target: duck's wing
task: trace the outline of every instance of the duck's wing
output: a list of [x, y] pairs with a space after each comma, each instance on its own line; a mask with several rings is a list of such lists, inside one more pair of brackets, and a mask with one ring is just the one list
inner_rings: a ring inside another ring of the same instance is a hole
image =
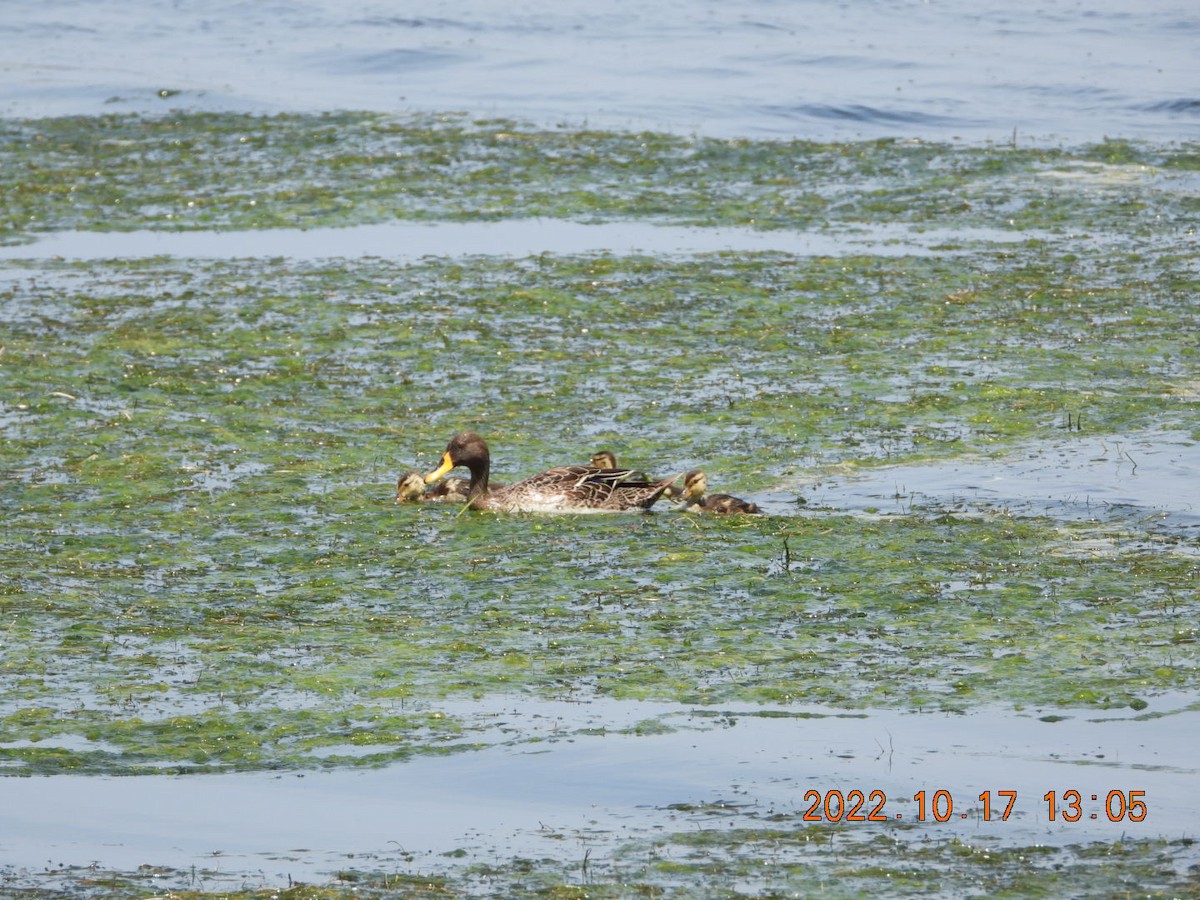
[[624, 479], [612, 484], [611, 492], [601, 505], [607, 509], [648, 509], [671, 489], [673, 484], [681, 476], [677, 474], [658, 481], [636, 480], [632, 477]]
[[578, 465], [569, 465], [553, 468], [489, 494], [488, 503], [491, 507], [512, 510], [547, 511], [617, 511], [649, 508], [678, 476], [658, 482], [637, 481], [637, 472], [629, 469], [615, 469]]

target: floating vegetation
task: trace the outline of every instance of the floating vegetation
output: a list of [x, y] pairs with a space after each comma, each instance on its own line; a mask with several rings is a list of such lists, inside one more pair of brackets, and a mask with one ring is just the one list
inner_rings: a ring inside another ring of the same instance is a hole
[[[703, 465], [721, 486], [758, 496], [799, 472], [993, 452], [1053, 433], [1072, 409], [1097, 430], [1186, 425], [1196, 402], [1177, 385], [1195, 352], [1196, 307], [1174, 287], [1138, 280], [1132, 289], [1101, 273], [1033, 302], [1024, 298], [1053, 279], [1054, 255], [1038, 247], [1016, 260], [743, 257], [672, 261], [602, 257], [338, 264], [151, 260], [14, 265], [3, 296], [7, 537], [0, 549], [5, 570], [3, 671], [12, 686], [0, 711], [0, 754], [37, 771], [330, 765], [327, 746], [379, 744], [351, 761], [374, 762], [471, 743], [470, 723], [413, 719], [395, 709], [407, 697], [581, 692], [692, 703], [748, 701], [956, 708], [982, 703], [1114, 706], [1198, 684], [1192, 655], [1197, 558], [1108, 527], [1112, 552], [1096, 557], [1070, 547], [1096, 538], [1097, 524], [914, 508], [909, 515], [864, 518], [831, 510], [733, 523], [698, 523], [670, 511], [618, 523], [485, 516], [392, 504], [395, 472], [435, 464], [447, 434], [468, 422], [491, 434], [511, 479], [611, 444], [653, 472]], [[83, 734], [108, 751], [52, 750], [55, 738]], [[970, 270], [971, 293], [952, 292]]]
[[631, 896], [755, 896], [804, 895], [817, 883], [823, 896], [849, 899], [882, 892], [889, 896], [984, 897], [1002, 895], [1051, 898], [1060, 896], [1109, 897], [1115, 890], [1148, 897], [1193, 896], [1196, 876], [1177, 872], [1176, 860], [1191, 853], [1193, 840], [1133, 839], [1054, 847], [1039, 843], [1007, 847], [983, 835], [968, 840], [938, 835], [933, 830], [890, 826], [861, 830], [831, 825], [792, 827], [782, 820], [756, 828], [726, 829], [697, 823], [695, 830], [674, 832], [650, 841], [630, 843], [611, 853], [592, 853], [585, 836], [558, 834], [576, 852], [569, 862], [547, 857], [477, 858], [468, 850], [448, 851], [438, 865], [417, 867], [403, 850], [385, 864], [370, 857], [334, 874], [326, 883], [254, 888], [217, 866], [181, 870], [148, 865], [131, 872], [98, 870], [94, 867], [57, 867], [20, 879], [21, 887], [8, 889], [5, 895], [36, 900], [52, 897], [144, 897], [150, 890], [185, 900], [278, 898], [289, 900], [346, 900], [350, 898], [520, 896], [625, 898]]
[[[1198, 540], [1189, 524], [1018, 514], [1005, 506], [911, 502], [902, 512], [851, 511], [804, 504], [804, 479], [881, 465], [989, 457], [1054, 440], [1168, 431], [1196, 438], [1200, 274], [1194, 262], [1197, 149], [1112, 143], [1081, 149], [960, 148], [888, 142], [823, 145], [521, 129], [515, 123], [347, 114], [316, 116], [187, 115], [4, 122], [0, 129], [1, 237], [12, 244], [52, 229], [239, 229], [540, 216], [814, 230], [893, 222], [934, 230], [1001, 229], [1016, 240], [953, 239], [943, 255], [605, 254], [389, 259], [12, 259], [0, 264], [0, 494], [6, 526], [0, 541], [0, 765], [10, 774], [250, 771], [365, 766], [525, 739], [454, 705], [463, 697], [594, 698], [965, 711], [986, 706], [1155, 710], [1156, 696], [1197, 690]], [[768, 516], [707, 519], [670, 509], [616, 520], [494, 515], [392, 502], [398, 472], [433, 468], [448, 436], [466, 426], [487, 437], [508, 481], [610, 447], [624, 463], [658, 473], [703, 467], [713, 488], [755, 500]], [[874, 832], [815, 865], [835, 896], [887, 884], [961, 896], [960, 871], [995, 873], [984, 893], [1028, 893], [1023, 869], [1032, 858], [1057, 895], [1110, 876], [1106, 864], [1009, 847], [982, 862], [976, 848], [937, 842], [916, 870]], [[800, 890], [813, 876], [800, 844], [833, 847], [833, 835], [786, 829], [726, 836], [715, 862], [702, 863], [690, 834], [641, 845], [587, 887], [590, 894], [669, 891], [715, 874], [750, 891]], [[1130, 844], [1120, 884], [1165, 885], [1154, 842]], [[571, 896], [560, 868], [535, 861], [504, 868], [511, 884]], [[400, 889], [433, 895], [458, 889], [439, 877]], [[759, 877], [763, 857], [783, 859], [779, 881]], [[355, 895], [390, 886], [365, 878]]]
[[0, 235], [63, 229], [238, 229], [359, 224], [393, 219], [446, 220], [539, 217], [581, 219], [642, 218], [704, 225], [747, 224], [762, 228], [810, 229], [835, 224], [901, 222], [947, 228], [983, 227], [1079, 234], [1118, 229], [1125, 239], [1189, 226], [1196, 220], [1197, 145], [1149, 146], [1116, 140], [1085, 148], [962, 147], [890, 140], [828, 144], [686, 137], [663, 134], [531, 129], [507, 120], [478, 120], [459, 115], [397, 117], [340, 111], [317, 116], [180, 113], [162, 117], [122, 116], [80, 117], [0, 122], [0, 191], [6, 197]]

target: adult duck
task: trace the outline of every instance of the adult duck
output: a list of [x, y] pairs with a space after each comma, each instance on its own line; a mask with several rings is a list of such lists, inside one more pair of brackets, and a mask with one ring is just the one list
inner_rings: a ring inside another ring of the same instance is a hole
[[755, 504], [727, 494], [707, 494], [707, 478], [704, 472], [697, 470], [690, 470], [684, 474], [684, 486], [681, 497], [685, 511], [713, 514], [762, 514], [762, 510]]
[[442, 457], [441, 465], [423, 478], [427, 484], [436, 481], [458, 466], [466, 467], [471, 474], [467, 501], [472, 508], [512, 512], [586, 513], [591, 512], [619, 512], [649, 510], [679, 475], [654, 482], [635, 479], [633, 470], [577, 465], [556, 467], [504, 487], [489, 487], [490, 453], [485, 441], [474, 432], [461, 432], [450, 441]]

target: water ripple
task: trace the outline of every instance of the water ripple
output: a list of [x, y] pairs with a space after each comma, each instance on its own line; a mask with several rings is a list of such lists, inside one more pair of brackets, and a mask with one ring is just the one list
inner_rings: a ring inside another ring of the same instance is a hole
[[[1176, 142], [1196, 115], [1194, 39], [1200, 24], [1193, 4], [1167, 0], [1133, 16], [1121, 0], [1100, 0], [1084, 9], [999, 4], [906, 4], [813, 2], [793, 5], [763, 0], [720, 6], [683, 0], [630, 14], [620, 8], [597, 13], [536, 0], [516, 6], [469, 0], [455, 5], [453, 16], [405, 14], [381, 0], [367, 0], [350, 10], [336, 0], [263, 8], [249, 3], [226, 4], [217, 15], [205, 8], [164, 8], [150, 0], [47, 4], [38, 0], [9, 0], [0, 30], [10, 35], [0, 96], [0, 115], [23, 117], [124, 112], [158, 114], [176, 108], [276, 112], [353, 109], [393, 112], [460, 110], [553, 126], [580, 121], [591, 127], [683, 132], [733, 138], [767, 134], [825, 140], [884, 137], [996, 141], [1018, 129], [1026, 141], [1088, 143], [1113, 137]], [[161, 87], [176, 91], [164, 105]], [[436, 69], [437, 78], [415, 78]]]

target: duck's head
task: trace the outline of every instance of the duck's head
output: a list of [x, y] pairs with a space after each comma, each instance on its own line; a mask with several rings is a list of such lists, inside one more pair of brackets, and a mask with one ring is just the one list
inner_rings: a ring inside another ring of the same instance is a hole
[[480, 436], [472, 432], [462, 432], [455, 436], [448, 444], [438, 468], [424, 476], [424, 482], [429, 483], [436, 481], [457, 466], [465, 466], [471, 471], [473, 481], [486, 475], [490, 462], [490, 455], [486, 444]]
[[591, 458], [590, 463], [591, 466], [599, 468], [613, 469], [617, 468], [617, 463], [615, 455], [611, 451], [605, 450], [597, 451]]
[[396, 503], [410, 502], [418, 500], [423, 496], [425, 486], [423, 478], [418, 472], [410, 471], [399, 476], [396, 487]]
[[700, 470], [690, 470], [684, 474], [684, 484], [681, 499], [686, 502], [693, 503], [701, 500], [707, 490], [707, 479], [705, 473]]

